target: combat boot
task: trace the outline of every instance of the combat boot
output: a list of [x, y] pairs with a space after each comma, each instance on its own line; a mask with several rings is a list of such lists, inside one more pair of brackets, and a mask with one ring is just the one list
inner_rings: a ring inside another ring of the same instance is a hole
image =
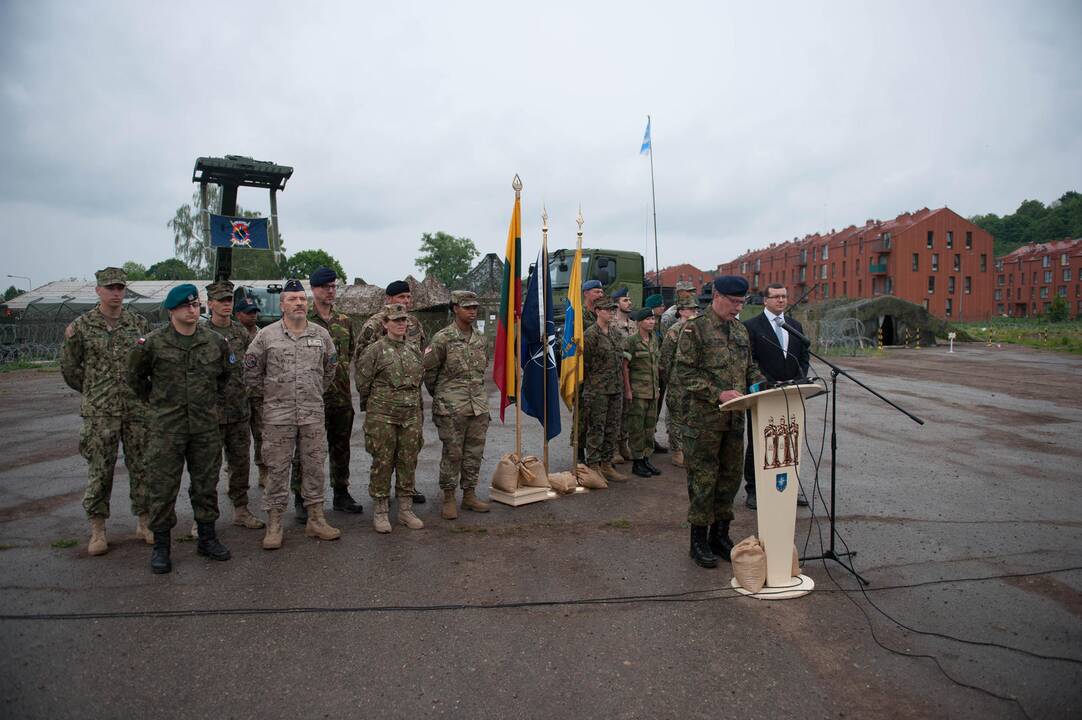
[[456, 520], [458, 516], [456, 494], [454, 489], [443, 489], [443, 500], [441, 508], [441, 517], [446, 520]]
[[426, 498], [424, 494], [419, 491], [415, 490], [412, 494], [411, 499], [414, 504], [426, 504]]
[[333, 493], [332, 509], [338, 511], [356, 514], [363, 513], [363, 506], [356, 502], [349, 492], [347, 488], [334, 488]]
[[630, 448], [628, 439], [624, 439], [619, 444], [619, 455], [626, 461], [633, 460], [633, 454]]
[[105, 518], [96, 516], [90, 518], [91, 535], [88, 543], [87, 550], [88, 554], [92, 556], [97, 556], [105, 554], [108, 550], [108, 546], [105, 529]]
[[414, 530], [423, 529], [424, 525], [422, 521], [415, 515], [412, 509], [413, 502], [411, 497], [407, 496], [398, 498], [399, 509], [398, 512], [398, 522]]
[[377, 498], [375, 501], [375, 506], [373, 522], [374, 528], [377, 533], [388, 533], [392, 532], [392, 527], [388, 519], [389, 507], [389, 498]]
[[616, 465], [621, 465], [627, 462], [619, 453], [615, 453], [613, 457], [611, 458], [610, 463], [615, 466]]
[[268, 475], [266, 467], [258, 467], [259, 478], [258, 483], [261, 490], [265, 490], [267, 482], [267, 475]]
[[189, 533], [191, 538], [196, 539], [198, 538], [198, 524], [194, 519]]
[[707, 527], [692, 525], [690, 531], [690, 549], [689, 554], [695, 563], [704, 568], [716, 568], [718, 563], [717, 557], [712, 552], [709, 545], [707, 537]]
[[232, 523], [233, 525], [243, 527], [249, 529], [261, 529], [265, 527], [264, 522], [260, 520], [251, 513], [246, 505], [242, 505], [234, 508], [234, 517]]
[[652, 464], [649, 458], [643, 458], [642, 462], [644, 466], [650, 471], [653, 476], [661, 475], [662, 473], [657, 467]]
[[654, 442], [654, 452], [658, 454], [664, 454], [669, 452], [668, 448], [662, 445], [655, 439]]
[[324, 515], [324, 510], [322, 504], [318, 503], [311, 506], [308, 510], [308, 520], [306, 524], [305, 533], [307, 536], [328, 541], [337, 540], [341, 535], [341, 531], [333, 527], [326, 522]]
[[476, 495], [474, 488], [464, 488], [463, 492], [462, 507], [475, 512], [484, 513], [489, 512], [490, 508], [489, 504], [479, 499]]
[[265, 535], [262, 541], [262, 547], [266, 550], [273, 550], [281, 548], [283, 540], [283, 533], [282, 520], [283, 510], [270, 510], [268, 513], [268, 518]]
[[304, 504], [304, 501], [302, 497], [299, 493], [294, 493], [294, 505], [295, 517], [297, 524], [306, 525], [308, 521], [308, 511]]
[[198, 523], [198, 532], [197, 553], [217, 561], [228, 561], [231, 557], [231, 552], [217, 539], [215, 526], [214, 522]]
[[708, 535], [709, 546], [712, 553], [718, 557], [726, 561], [731, 561], [731, 554], [734, 544], [729, 535], [730, 521], [724, 521], [710, 525]]
[[162, 574], [171, 572], [172, 566], [170, 556], [171, 533], [168, 531], [153, 533], [154, 541], [150, 564], [153, 573], [158, 574]]
[[671, 461], [675, 467], [682, 468], [686, 467], [683, 450], [681, 449], [677, 449], [673, 451]]
[[600, 469], [603, 476], [609, 481], [624, 482], [630, 479], [630, 476], [617, 471], [610, 462], [600, 464]]
[[647, 478], [653, 477], [653, 473], [644, 465], [642, 459], [635, 459], [633, 462], [633, 467], [632, 471], [634, 475]]
[[154, 541], [153, 533], [149, 528], [149, 513], [144, 512], [139, 514], [137, 518], [137, 523], [136, 534], [137, 538], [142, 540], [149, 545], [153, 545]]

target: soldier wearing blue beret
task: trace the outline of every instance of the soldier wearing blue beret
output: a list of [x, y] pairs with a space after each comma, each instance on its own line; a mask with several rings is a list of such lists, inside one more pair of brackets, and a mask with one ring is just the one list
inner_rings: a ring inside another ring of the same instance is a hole
[[183, 283], [172, 289], [162, 304], [169, 314], [170, 324], [137, 341], [128, 358], [128, 382], [138, 397], [149, 404], [150, 427], [149, 431], [147, 501], [150, 518], [149, 527], [155, 537], [150, 566], [154, 573], [169, 573], [172, 568], [170, 555], [171, 531], [176, 524], [175, 503], [185, 465], [188, 470], [191, 485], [189, 493], [198, 529], [197, 553], [217, 560], [228, 560], [231, 552], [216, 539], [215, 523], [219, 515], [216, 490], [222, 458], [218, 399], [227, 387], [233, 365], [238, 361], [224, 338], [199, 323], [200, 302], [196, 286]]

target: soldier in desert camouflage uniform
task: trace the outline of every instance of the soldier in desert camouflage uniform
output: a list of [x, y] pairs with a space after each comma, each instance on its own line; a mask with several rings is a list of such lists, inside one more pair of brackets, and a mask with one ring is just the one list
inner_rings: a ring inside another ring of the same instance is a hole
[[433, 420], [443, 444], [439, 483], [444, 495], [441, 514], [444, 519], [457, 519], [456, 488], [462, 487], [462, 508], [478, 512], [489, 512], [489, 505], [478, 498], [475, 492], [490, 419], [484, 374], [487, 364], [487, 344], [483, 335], [474, 328], [479, 303], [475, 293], [462, 290], [452, 291], [451, 302], [455, 322], [435, 334], [423, 358], [425, 384], [432, 398]]
[[720, 276], [714, 280], [714, 291], [710, 307], [700, 316], [686, 321], [679, 338], [676, 355], [676, 374], [687, 395], [687, 413], [680, 434], [685, 446], [689, 500], [688, 521], [691, 528], [690, 556], [702, 567], [716, 567], [718, 556], [728, 560], [733, 545], [728, 529], [733, 518], [732, 502], [742, 480], [744, 411], [722, 411], [718, 405], [740, 397], [753, 384], [762, 380], [762, 375], [752, 356], [747, 330], [737, 318], [748, 288], [747, 280], [739, 276]]
[[421, 405], [421, 387], [424, 371], [421, 358], [412, 344], [407, 341], [408, 313], [404, 304], [386, 305], [383, 313], [386, 335], [368, 346], [355, 363], [355, 380], [360, 402], [366, 408], [364, 425], [366, 448], [372, 458], [369, 492], [375, 501], [374, 526], [378, 533], [392, 532], [388, 518], [391, 475], [395, 474], [396, 494], [399, 505], [398, 521], [413, 530], [425, 527], [412, 510], [417, 457], [423, 444]]
[[88, 550], [89, 555], [102, 555], [108, 548], [105, 530], [119, 445], [123, 443], [125, 465], [128, 469], [132, 513], [138, 517], [137, 535], [150, 544], [154, 538], [149, 530], [145, 492], [146, 470], [146, 406], [131, 390], [126, 381], [127, 355], [137, 340], [146, 334], [148, 325], [144, 318], [123, 308], [127, 277], [122, 268], [108, 267], [96, 273], [99, 304], [67, 326], [60, 358], [61, 371], [66, 384], [82, 395], [80, 414], [84, 417], [79, 444], [80, 452], [88, 462], [88, 482], [83, 503], [92, 530]]
[[128, 381], [135, 394], [148, 403], [150, 412], [147, 497], [150, 520], [149, 525], [155, 536], [150, 568], [155, 573], [168, 573], [172, 568], [170, 554], [171, 530], [176, 524], [175, 502], [186, 465], [190, 481], [189, 495], [198, 527], [198, 553], [216, 560], [228, 560], [231, 554], [216, 538], [215, 523], [219, 516], [216, 490], [222, 459], [222, 450], [219, 423], [219, 401], [228, 383], [233, 366], [238, 360], [222, 337], [199, 323], [199, 297], [195, 285], [183, 284], [171, 289], [162, 305], [170, 315], [170, 324], [138, 340], [128, 357]]
[[[219, 427], [228, 473], [228, 495], [234, 507], [233, 524], [251, 529], [263, 529], [264, 523], [253, 515], [248, 509], [248, 493], [250, 470], [250, 407], [244, 379], [243, 364], [235, 361], [231, 366], [229, 381], [220, 397], [219, 414]], [[232, 319], [234, 285], [228, 281], [217, 281], [206, 286], [210, 319], [203, 325], [220, 335], [227, 341], [231, 355], [236, 359], [243, 358], [251, 339], [249, 332], [238, 322]]]
[[671, 461], [675, 467], [685, 468], [685, 458], [679, 432], [680, 427], [685, 424], [686, 396], [675, 372], [675, 358], [679, 336], [687, 319], [698, 314], [698, 302], [694, 297], [688, 296], [677, 302], [678, 311], [677, 319], [666, 332], [662, 343], [659, 369], [661, 381], [666, 383], [665, 405], [668, 411], [667, 426], [670, 446], [673, 452]]
[[[368, 319], [362, 326], [357, 338], [354, 354], [355, 360], [368, 347], [385, 335], [385, 310], [381, 310]], [[412, 294], [409, 284], [402, 279], [390, 283], [385, 290], [385, 305], [403, 305], [408, 313], [412, 305]], [[424, 329], [419, 320], [413, 315], [407, 315], [406, 342], [414, 347], [418, 355], [422, 355], [427, 346], [427, 340]], [[425, 496], [414, 487], [412, 499], [415, 504], [422, 504], [426, 502]], [[361, 402], [360, 411], [365, 412], [365, 403]]]
[[306, 535], [323, 540], [337, 540], [341, 532], [327, 523], [324, 514], [324, 485], [323, 464], [326, 457], [326, 438], [323, 396], [336, 377], [337, 355], [334, 344], [327, 330], [307, 320], [307, 297], [299, 280], [288, 280], [281, 295], [282, 319], [262, 329], [251, 344], [244, 359], [246, 384], [263, 393], [263, 458], [268, 467], [267, 487], [264, 496], [264, 506], [268, 513], [267, 528], [262, 544], [264, 549], [273, 550], [281, 547], [283, 540], [282, 517], [288, 503], [290, 473], [294, 456], [300, 456], [303, 502], [307, 512]]

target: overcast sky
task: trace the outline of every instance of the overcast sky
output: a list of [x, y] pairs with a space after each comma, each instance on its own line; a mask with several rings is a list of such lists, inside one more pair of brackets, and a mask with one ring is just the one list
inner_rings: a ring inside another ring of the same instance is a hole
[[[320, 247], [340, 259], [348, 274], [381, 284], [412, 272], [422, 232], [439, 230], [471, 238], [482, 252], [503, 253], [517, 172], [523, 180], [523, 251], [528, 260], [538, 251], [542, 203], [548, 206], [551, 248], [573, 246], [577, 207], [583, 206], [585, 245], [643, 251], [651, 237], [649, 159], [638, 152], [648, 114], [652, 115], [661, 265], [691, 262], [707, 270], [752, 247], [914, 209], [947, 205], [962, 215], [1012, 212], [1026, 197], [1050, 202], [1069, 189], [1082, 190], [1082, 94], [1078, 49], [1082, 18], [1080, 2], [774, 2], [765, 10], [730, 2], [248, 3], [49, 2], [0, 0], [0, 213], [1, 273], [31, 276], [35, 285], [130, 260], [150, 264], [174, 253], [168, 219], [191, 196], [194, 159], [236, 153], [296, 168], [278, 204], [288, 252]], [[267, 212], [266, 192], [242, 188], [240, 204]]]

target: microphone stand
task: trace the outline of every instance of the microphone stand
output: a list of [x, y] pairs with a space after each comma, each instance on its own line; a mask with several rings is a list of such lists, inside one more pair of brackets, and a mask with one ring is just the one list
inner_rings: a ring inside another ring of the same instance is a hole
[[901, 407], [878, 392], [869, 387], [835, 364], [810, 349], [811, 344], [808, 338], [785, 321], [781, 326], [808, 347], [808, 353], [831, 368], [831, 457], [829, 525], [830, 529], [829, 548], [820, 555], [804, 557], [801, 561], [830, 560], [839, 564], [866, 586], [871, 585], [869, 581], [856, 572], [852, 565], [841, 559], [847, 556], [855, 557], [857, 553], [853, 551], [838, 553], [835, 546], [836, 528], [836, 488], [837, 444], [836, 420], [837, 398], [837, 377], [842, 375], [920, 425], [924, 425], [924, 421]]

